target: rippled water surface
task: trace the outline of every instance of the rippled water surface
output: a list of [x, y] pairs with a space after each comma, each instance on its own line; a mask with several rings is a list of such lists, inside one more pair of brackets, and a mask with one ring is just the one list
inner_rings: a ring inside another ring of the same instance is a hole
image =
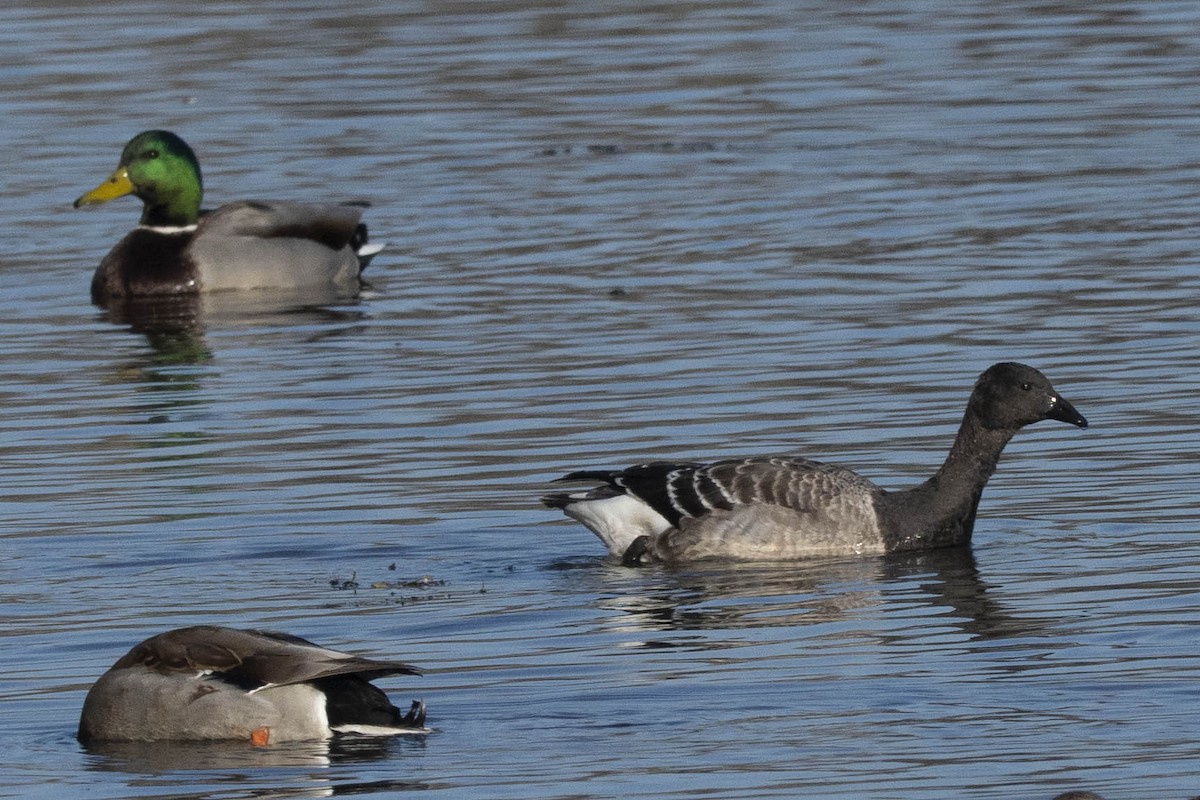
[[[886, 2], [474, 3], [373, 2], [261, 4], [233, 0], [190, 7], [134, 2], [55, 2], [0, 10], [0, 214], [6, 231], [0, 253], [0, 741], [0, 795], [42, 798], [392, 796], [563, 798], [1046, 798], [1071, 787], [1114, 798], [1184, 798], [1200, 792], [1200, 685], [1197, 365], [1200, 285], [1200, 9], [1193, 3]], [[944, 455], [975, 375], [1008, 358], [1037, 364], [1093, 423], [1087, 431], [1044, 422], [1017, 436], [984, 498], [971, 550], [781, 565], [628, 570], [605, 561], [599, 541], [536, 500], [563, 471], [648, 460], [778, 452], [842, 461], [890, 487], [926, 477]], [[426, 699], [434, 734], [366, 746], [80, 748], [73, 735], [86, 687], [138, 639], [197, 621], [282, 629], [355, 652], [401, 657], [425, 668], [425, 677], [383, 681], [397, 703]], [[179, 131], [200, 153], [210, 203], [245, 197], [365, 199], [373, 238], [387, 243], [359, 300], [231, 295], [145, 317], [112, 317], [88, 304], [90, 270], [139, 213], [133, 199], [79, 212], [69, 202], [109, 174], [127, 138], [151, 126]]]

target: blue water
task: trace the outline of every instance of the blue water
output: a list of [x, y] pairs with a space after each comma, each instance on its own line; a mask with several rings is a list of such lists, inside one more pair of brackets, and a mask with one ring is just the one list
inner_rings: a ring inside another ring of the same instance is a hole
[[[1183, 798], [1200, 793], [1197, 412], [1200, 10], [1189, 3], [734, 3], [289, 3], [286, 9], [232, 0], [183, 10], [135, 1], [0, 9], [0, 220], [0, 624], [0, 796], [35, 798], [397, 796], [516, 798], [1031, 798], [1084, 787], [1114, 798]], [[1086, 431], [1044, 422], [1017, 436], [984, 497], [971, 550], [782, 565], [629, 570], [604, 561], [601, 543], [536, 500], [563, 471], [647, 460], [783, 452], [842, 462], [891, 487], [927, 477], [946, 451], [975, 375], [1007, 358], [1039, 365], [1092, 424]], [[366, 199], [373, 240], [389, 242], [359, 300], [305, 302], [264, 294], [209, 298], [167, 333], [110, 317], [87, 302], [91, 269], [139, 212], [132, 199], [78, 212], [69, 202], [110, 173], [127, 138], [150, 126], [177, 130], [199, 151], [211, 204], [246, 197]], [[363, 746], [80, 748], [73, 735], [86, 687], [135, 642], [162, 629], [200, 622], [281, 629], [354, 652], [407, 659], [427, 674], [381, 682], [399, 704], [423, 697], [436, 731], [427, 737]]]

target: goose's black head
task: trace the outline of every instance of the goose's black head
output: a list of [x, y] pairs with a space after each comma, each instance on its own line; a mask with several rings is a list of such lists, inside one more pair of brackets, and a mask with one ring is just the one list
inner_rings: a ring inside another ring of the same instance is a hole
[[1014, 362], [1002, 362], [989, 367], [978, 379], [968, 405], [986, 428], [1016, 430], [1023, 426], [1046, 419], [1061, 421], [1083, 428], [1087, 427], [1087, 420], [1057, 391], [1046, 377], [1034, 367]]

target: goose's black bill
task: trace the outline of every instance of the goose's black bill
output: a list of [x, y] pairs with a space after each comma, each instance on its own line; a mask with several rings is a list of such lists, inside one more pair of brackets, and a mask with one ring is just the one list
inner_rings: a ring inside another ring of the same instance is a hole
[[1088, 428], [1088, 422], [1084, 416], [1077, 411], [1071, 403], [1061, 397], [1056, 397], [1053, 403], [1052, 408], [1048, 416], [1049, 419], [1060, 421], [1074, 425], [1081, 428]]

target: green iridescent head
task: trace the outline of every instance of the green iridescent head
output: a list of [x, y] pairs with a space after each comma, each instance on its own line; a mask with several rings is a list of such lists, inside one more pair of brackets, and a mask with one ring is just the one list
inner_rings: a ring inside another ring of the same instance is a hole
[[152, 130], [137, 134], [124, 148], [117, 170], [102, 184], [75, 201], [75, 207], [105, 202], [132, 193], [145, 203], [140, 224], [156, 226], [187, 226], [197, 223], [203, 193], [200, 166], [193, 151], [181, 138], [168, 131]]

